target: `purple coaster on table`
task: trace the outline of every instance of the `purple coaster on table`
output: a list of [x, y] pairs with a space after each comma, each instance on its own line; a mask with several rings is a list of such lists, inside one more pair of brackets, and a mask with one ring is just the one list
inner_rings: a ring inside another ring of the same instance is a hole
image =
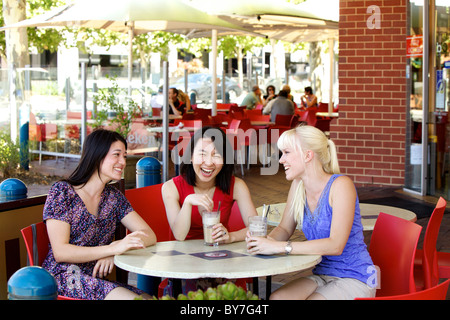
[[378, 215], [361, 215], [361, 218], [364, 219], [377, 219], [378, 217]]
[[184, 254], [184, 253], [174, 250], [170, 250], [168, 251], [161, 251], [153, 252], [154, 254], [158, 254], [164, 256], [182, 255]]
[[217, 250], [219, 251], [203, 252], [194, 253], [190, 254], [190, 255], [208, 260], [212, 260], [223, 259], [245, 256], [244, 254], [237, 253], [227, 250]]

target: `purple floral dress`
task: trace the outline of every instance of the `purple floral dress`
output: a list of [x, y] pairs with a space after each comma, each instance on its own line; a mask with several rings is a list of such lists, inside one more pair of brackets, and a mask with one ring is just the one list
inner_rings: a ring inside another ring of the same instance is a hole
[[[81, 246], [97, 246], [108, 245], [113, 241], [116, 225], [133, 209], [123, 194], [113, 186], [107, 185], [102, 193], [99, 205], [97, 218], [89, 213], [82, 200], [69, 183], [60, 181], [55, 183], [49, 191], [43, 211], [43, 220], [54, 219], [70, 223], [70, 244]], [[120, 286], [125, 287], [139, 294], [144, 293], [133, 287], [120, 283], [92, 277], [93, 269], [97, 261], [76, 264], [64, 263], [56, 263], [51, 247], [49, 244], [49, 252], [42, 266], [54, 275], [58, 283], [58, 293], [65, 296], [82, 299], [93, 300], [103, 300], [110, 291]]]

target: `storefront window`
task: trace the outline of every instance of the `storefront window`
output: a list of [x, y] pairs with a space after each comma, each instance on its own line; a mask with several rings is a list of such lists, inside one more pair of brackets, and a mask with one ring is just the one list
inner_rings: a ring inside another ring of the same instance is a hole
[[422, 148], [422, 132], [423, 98], [423, 83], [422, 79], [423, 61], [423, 1], [410, 1], [409, 11], [408, 28], [409, 31], [407, 39], [407, 70], [406, 74], [407, 80], [407, 93], [410, 97], [407, 101], [407, 116], [405, 166], [406, 164], [405, 179], [405, 187], [411, 190], [421, 192]]
[[[450, 107], [450, 0], [430, 0], [425, 2], [429, 4], [429, 14], [424, 16], [424, 1], [416, 0], [411, 0], [409, 8], [409, 35], [407, 39], [407, 81], [409, 98], [407, 112], [407, 126], [405, 188], [424, 194], [450, 197], [450, 177], [449, 132], [448, 114]], [[427, 45], [423, 43], [423, 34], [431, 34]], [[424, 73], [428, 74], [428, 78], [423, 78]]]

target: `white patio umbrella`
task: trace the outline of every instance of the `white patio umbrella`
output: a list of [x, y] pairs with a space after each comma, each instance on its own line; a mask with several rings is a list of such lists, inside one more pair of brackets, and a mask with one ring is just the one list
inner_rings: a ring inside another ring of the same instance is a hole
[[[213, 52], [217, 52], [217, 35], [225, 34], [230, 35], [235, 34], [258, 35], [232, 23], [192, 7], [187, 0], [78, 0], [71, 4], [54, 9], [42, 15], [0, 28], [0, 30], [23, 27], [82, 27], [104, 29], [121, 32], [127, 32], [129, 36], [129, 51], [128, 68], [129, 92], [131, 96], [132, 41], [133, 35], [160, 30], [193, 36], [198, 31], [203, 31], [202, 36], [213, 36]], [[168, 89], [166, 84], [165, 93], [165, 114], [163, 122], [164, 129], [163, 142], [164, 155], [163, 164], [163, 180], [167, 179], [168, 165], [168, 100], [167, 95]], [[213, 113], [216, 109], [216, 91], [217, 87], [215, 69], [215, 58], [214, 60], [212, 79]], [[86, 124], [82, 123], [82, 136], [85, 136]]]

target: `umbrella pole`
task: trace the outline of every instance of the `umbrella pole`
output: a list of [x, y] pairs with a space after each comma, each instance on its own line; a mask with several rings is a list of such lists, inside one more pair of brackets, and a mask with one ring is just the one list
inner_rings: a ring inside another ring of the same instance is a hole
[[163, 80], [164, 82], [163, 87], [163, 91], [164, 103], [162, 113], [163, 111], [163, 123], [162, 121], [163, 129], [163, 134], [162, 139], [163, 143], [162, 162], [163, 170], [162, 183], [166, 182], [168, 179], [169, 158], [168, 155], [169, 150], [168, 145], [169, 131], [168, 133], [169, 119], [169, 110], [168, 93], [169, 89], [168, 68], [168, 62], [164, 60], [163, 65]]
[[213, 29], [212, 32], [212, 59], [213, 57], [212, 66], [212, 110], [211, 115], [216, 117], [217, 113], [217, 29]]
[[329, 82], [330, 80], [329, 96], [328, 113], [332, 113], [334, 108], [333, 104], [333, 100], [334, 74], [334, 38], [333, 40], [332, 38], [328, 40], [329, 45], [330, 71], [330, 77]]
[[134, 36], [134, 22], [130, 21], [129, 23], [128, 21], [129, 26], [128, 33], [129, 36], [128, 51], [128, 94], [131, 99], [132, 91], [132, 74], [133, 54], [133, 46], [132, 44]]

